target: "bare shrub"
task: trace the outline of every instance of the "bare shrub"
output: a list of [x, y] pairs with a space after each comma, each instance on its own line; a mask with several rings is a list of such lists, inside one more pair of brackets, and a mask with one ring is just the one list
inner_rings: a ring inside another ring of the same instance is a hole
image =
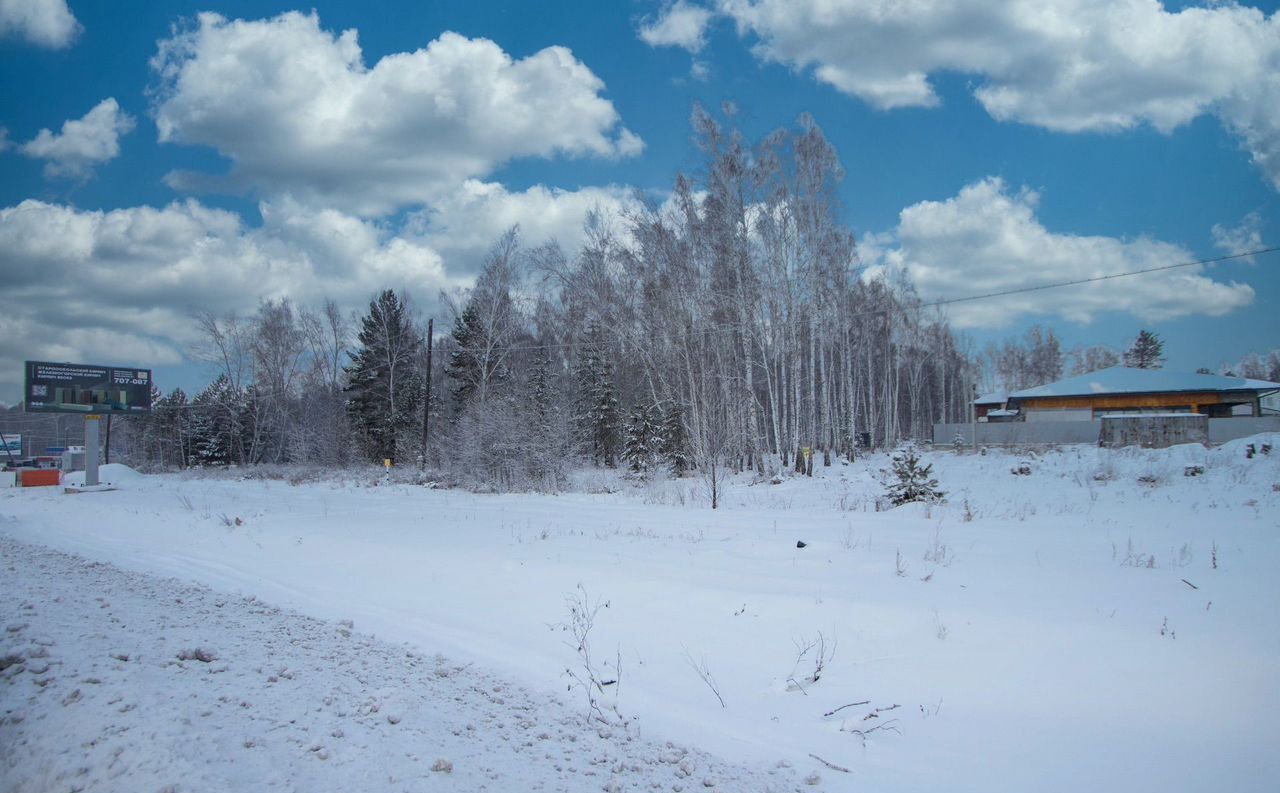
[[1113, 555], [1113, 559], [1118, 559], [1120, 566], [1126, 566], [1153, 569], [1157, 566], [1155, 558], [1153, 554], [1140, 552], [1135, 549], [1132, 539], [1127, 539], [1126, 549], [1123, 557], [1120, 556], [1118, 550], [1114, 544], [1112, 545]]
[[[793, 641], [798, 653], [787, 681], [798, 690], [804, 692], [805, 685], [816, 684], [821, 678], [827, 666], [834, 658], [837, 644], [834, 640], [829, 645], [824, 634], [820, 630], [815, 638], [811, 639], [804, 637]], [[802, 674], [801, 669], [812, 670], [798, 681], [797, 675]]]
[[[559, 630], [570, 634], [565, 643], [575, 651], [578, 659], [577, 668], [567, 667], [564, 673], [575, 685], [582, 689], [587, 699], [587, 721], [595, 720], [607, 724], [617, 723], [625, 726], [627, 722], [617, 708], [616, 699], [620, 684], [622, 668], [620, 650], [616, 653], [612, 672], [608, 671], [609, 661], [601, 662], [593, 653], [590, 635], [601, 610], [609, 607], [609, 601], [591, 600], [583, 585], [579, 584], [576, 591], [566, 596], [565, 600], [569, 615], [568, 620], [551, 626], [553, 630]], [[616, 717], [611, 719], [606, 711]]]
[[688, 649], [682, 647], [685, 660], [714, 695], [723, 709], [727, 706], [721, 693], [717, 682], [711, 672], [705, 656], [702, 656], [699, 661], [695, 661]]
[[932, 543], [926, 551], [924, 555], [924, 560], [944, 567], [949, 566], [954, 560], [954, 553], [949, 545], [940, 542], [940, 530], [935, 527]]

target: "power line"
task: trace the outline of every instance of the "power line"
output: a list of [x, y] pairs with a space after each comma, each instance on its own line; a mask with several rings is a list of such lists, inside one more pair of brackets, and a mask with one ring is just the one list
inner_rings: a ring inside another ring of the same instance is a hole
[[1250, 257], [1280, 250], [1280, 246], [1276, 246], [1212, 258], [1196, 260], [1086, 278], [1011, 289], [963, 297], [945, 299], [923, 304], [932, 307], [974, 301], [1096, 282], [1156, 272]]

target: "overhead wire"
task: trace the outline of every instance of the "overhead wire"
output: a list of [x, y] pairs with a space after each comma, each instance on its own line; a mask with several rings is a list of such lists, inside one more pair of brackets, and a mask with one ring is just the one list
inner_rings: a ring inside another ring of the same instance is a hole
[[1046, 284], [1022, 287], [963, 297], [944, 299], [923, 304], [927, 306], [940, 306], [980, 300], [1097, 282], [1157, 272], [1251, 257], [1280, 250], [1280, 245], [1210, 258], [1145, 268], [1118, 273], [1114, 273]]

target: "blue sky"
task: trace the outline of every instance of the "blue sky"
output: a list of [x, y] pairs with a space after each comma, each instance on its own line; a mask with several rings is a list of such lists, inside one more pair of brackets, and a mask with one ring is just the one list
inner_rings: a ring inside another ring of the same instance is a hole
[[[304, 305], [329, 297], [358, 310], [376, 288], [407, 288], [423, 313], [445, 321], [435, 296], [466, 284], [488, 244], [507, 224], [519, 222], [526, 243], [553, 237], [572, 248], [587, 209], [622, 210], [637, 190], [660, 197], [679, 171], [700, 167], [687, 122], [693, 105], [736, 105], [736, 121], [753, 140], [809, 111], [836, 146], [846, 169], [845, 211], [871, 272], [905, 267], [929, 300], [1170, 264], [1280, 243], [1280, 25], [1276, 3], [1161, 4], [1149, 0], [929, 3], [896, 15], [871, 0], [565, 3], [98, 3], [22, 0], [0, 10], [0, 263], [8, 306], [0, 323], [0, 400], [17, 400], [24, 358], [154, 366], [160, 386], [197, 387], [205, 377], [190, 360], [194, 310], [251, 312], [261, 299], [287, 296]], [[1169, 368], [1213, 367], [1280, 346], [1280, 252], [1242, 260], [954, 307], [952, 321], [979, 346], [1041, 324], [1053, 327], [1066, 344], [1123, 346], [1143, 327], [1164, 337]]]

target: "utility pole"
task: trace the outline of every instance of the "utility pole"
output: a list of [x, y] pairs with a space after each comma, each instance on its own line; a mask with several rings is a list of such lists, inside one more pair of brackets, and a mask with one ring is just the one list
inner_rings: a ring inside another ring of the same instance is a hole
[[420, 458], [420, 470], [425, 470], [427, 450], [429, 425], [429, 416], [431, 393], [433, 338], [433, 318], [429, 318], [427, 333], [427, 352], [425, 386], [425, 394], [423, 402], [422, 439]]
[[112, 415], [108, 412], [106, 419], [105, 447], [104, 450], [104, 464], [110, 464], [111, 431], [112, 421]]
[[978, 386], [976, 380], [972, 385], [972, 391], [969, 408], [971, 424], [971, 450], [975, 453], [978, 451], [977, 440], [976, 441], [977, 431], [976, 400], [979, 396], [978, 391]]

